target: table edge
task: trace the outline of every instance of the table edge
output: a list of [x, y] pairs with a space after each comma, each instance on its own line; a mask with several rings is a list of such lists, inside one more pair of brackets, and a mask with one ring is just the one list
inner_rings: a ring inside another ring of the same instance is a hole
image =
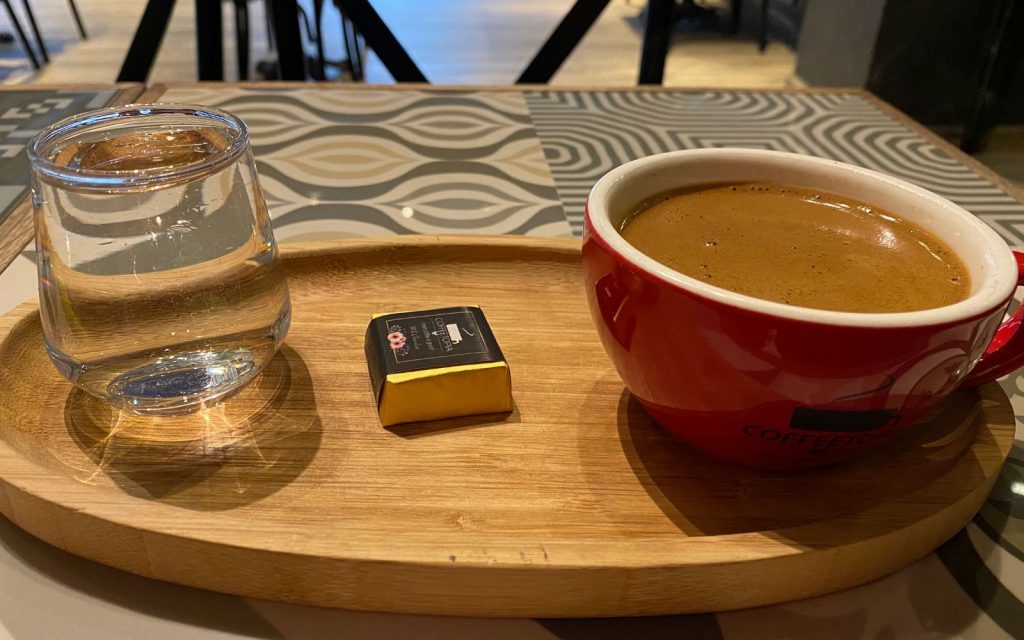
[[146, 86], [142, 83], [136, 82], [120, 82], [108, 83], [90, 82], [72, 83], [50, 82], [39, 82], [39, 83], [0, 85], [0, 92], [15, 91], [46, 90], [98, 90], [114, 88], [123, 90], [135, 88], [142, 90]]
[[185, 82], [153, 83], [148, 89], [164, 91], [176, 88], [211, 88], [215, 87], [259, 89], [264, 88], [309, 89], [340, 89], [360, 91], [388, 90], [405, 91], [425, 91], [444, 92], [451, 91], [474, 92], [508, 92], [519, 93], [535, 91], [567, 91], [658, 92], [662, 91], [693, 92], [732, 91], [758, 93], [802, 93], [809, 94], [838, 93], [867, 94], [865, 89], [851, 86], [831, 87], [752, 87], [675, 86], [653, 85], [583, 85], [513, 84], [506, 85], [486, 84], [443, 84], [415, 83], [385, 84], [343, 83], [324, 81], [311, 82], [301, 81], [197, 81]]

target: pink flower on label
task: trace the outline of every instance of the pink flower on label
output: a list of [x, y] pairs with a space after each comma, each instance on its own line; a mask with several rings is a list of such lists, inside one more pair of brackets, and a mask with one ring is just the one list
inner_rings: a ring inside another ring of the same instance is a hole
[[396, 331], [389, 333], [387, 337], [391, 347], [394, 351], [402, 348], [406, 343], [406, 338], [403, 333]]

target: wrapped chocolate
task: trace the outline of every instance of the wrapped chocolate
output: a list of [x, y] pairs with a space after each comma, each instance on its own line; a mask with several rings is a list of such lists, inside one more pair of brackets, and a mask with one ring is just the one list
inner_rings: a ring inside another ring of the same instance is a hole
[[372, 386], [376, 396], [379, 416], [383, 426], [480, 414], [511, 412], [512, 406], [510, 370], [481, 309], [473, 306], [374, 315], [368, 327], [364, 345]]

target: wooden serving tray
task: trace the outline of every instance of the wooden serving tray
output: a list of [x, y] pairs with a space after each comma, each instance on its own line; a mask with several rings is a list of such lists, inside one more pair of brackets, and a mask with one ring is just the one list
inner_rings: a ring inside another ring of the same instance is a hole
[[[584, 616], [661, 614], [747, 607], [818, 595], [872, 580], [927, 554], [969, 521], [987, 495], [1013, 441], [1014, 416], [997, 385], [953, 396], [934, 420], [852, 463], [798, 475], [757, 472], [715, 462], [689, 449], [652, 423], [623, 387], [596, 339], [582, 289], [578, 242], [552, 240], [420, 237], [291, 247], [285, 251], [295, 317], [286, 346], [259, 379], [234, 399], [204, 414], [161, 420], [123, 416], [64, 383], [44, 355], [36, 305], [24, 304], [0, 320], [0, 512], [32, 534], [67, 551], [144, 576], [242, 595], [364, 610], [482, 616]], [[378, 422], [362, 351], [364, 330], [373, 312], [480, 303], [513, 370], [514, 414], [382, 428]]]

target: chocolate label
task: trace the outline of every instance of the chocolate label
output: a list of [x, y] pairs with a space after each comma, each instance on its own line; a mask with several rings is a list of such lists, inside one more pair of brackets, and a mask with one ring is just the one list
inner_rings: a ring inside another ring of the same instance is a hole
[[368, 362], [375, 384], [389, 374], [463, 365], [504, 361], [503, 356], [481, 310], [476, 307], [454, 307], [439, 309], [408, 312], [384, 315], [373, 319], [367, 330], [365, 346]]

